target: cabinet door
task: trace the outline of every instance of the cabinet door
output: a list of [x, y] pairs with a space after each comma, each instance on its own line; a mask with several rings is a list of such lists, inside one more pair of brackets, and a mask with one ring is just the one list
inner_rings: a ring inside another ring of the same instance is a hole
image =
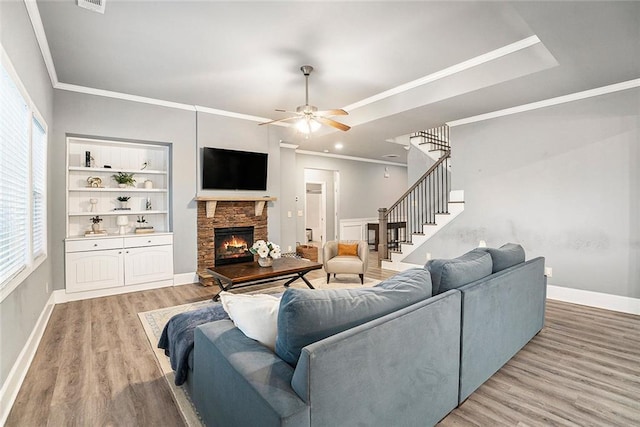
[[65, 265], [66, 279], [66, 288], [67, 292], [74, 292], [92, 290], [124, 286], [123, 258], [123, 249], [114, 249], [112, 250], [66, 253]]
[[125, 257], [124, 261], [125, 269], [125, 285], [130, 285], [173, 279], [173, 256], [172, 245], [164, 245], [160, 246], [156, 246], [133, 248], [125, 249]]

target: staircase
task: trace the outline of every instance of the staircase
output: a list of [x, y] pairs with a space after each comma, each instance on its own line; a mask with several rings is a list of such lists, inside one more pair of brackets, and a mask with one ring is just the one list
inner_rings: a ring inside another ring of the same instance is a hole
[[403, 261], [407, 256], [423, 244], [464, 210], [464, 191], [450, 191], [450, 150], [448, 126], [444, 125], [425, 131], [417, 132], [411, 136], [411, 143], [436, 160], [426, 173], [414, 184], [389, 208], [379, 208], [379, 228], [380, 244], [378, 249], [380, 252], [381, 268], [400, 271], [417, 266]]

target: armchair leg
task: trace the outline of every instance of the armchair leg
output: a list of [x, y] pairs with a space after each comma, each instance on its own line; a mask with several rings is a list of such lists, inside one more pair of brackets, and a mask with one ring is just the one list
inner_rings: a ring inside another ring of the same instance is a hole
[[365, 283], [363, 282], [364, 280], [364, 274], [359, 274], [360, 280], [361, 280], [361, 284]]
[[330, 273], [327, 273], [327, 282], [326, 282], [328, 285], [330, 278]]

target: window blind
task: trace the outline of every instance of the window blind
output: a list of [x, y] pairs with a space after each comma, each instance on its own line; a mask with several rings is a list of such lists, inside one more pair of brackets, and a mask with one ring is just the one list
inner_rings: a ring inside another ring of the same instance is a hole
[[1, 75], [0, 92], [1, 105], [0, 110], [0, 250], [0, 287], [4, 286], [10, 279], [26, 267], [28, 262], [29, 178], [29, 147], [30, 113], [29, 107], [25, 100], [3, 66]]
[[32, 257], [35, 258], [46, 253], [46, 168], [47, 140], [46, 131], [34, 116], [32, 128], [31, 160], [32, 188]]

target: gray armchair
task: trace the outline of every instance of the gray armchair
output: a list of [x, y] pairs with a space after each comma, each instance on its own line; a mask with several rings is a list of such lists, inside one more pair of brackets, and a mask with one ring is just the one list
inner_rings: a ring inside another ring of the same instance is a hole
[[[343, 274], [358, 274], [363, 285], [364, 279], [364, 275], [368, 266], [368, 259], [369, 251], [367, 241], [328, 241], [323, 248], [323, 261], [324, 269], [327, 274], [327, 284], [330, 280], [330, 275]], [[353, 245], [357, 245], [357, 253], [350, 255], [339, 255], [339, 244]]]

